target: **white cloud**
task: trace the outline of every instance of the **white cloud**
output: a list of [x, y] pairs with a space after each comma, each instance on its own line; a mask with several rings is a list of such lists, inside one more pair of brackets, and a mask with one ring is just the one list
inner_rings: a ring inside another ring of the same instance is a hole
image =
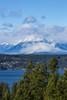
[[20, 30], [24, 28], [24, 29], [28, 28], [32, 28], [33, 27], [29, 24], [24, 24], [18, 27], [19, 31]]
[[53, 46], [55, 45], [51, 45], [47, 43], [42, 42], [34, 43], [34, 42], [31, 44], [27, 44], [25, 48], [21, 48], [23, 49], [19, 52], [22, 53], [29, 54], [37, 52], [61, 52], [64, 51], [56, 47]]
[[37, 21], [35, 17], [31, 16], [29, 16], [25, 18], [24, 23], [35, 23]]
[[[67, 43], [67, 27], [63, 27], [52, 25], [47, 26], [43, 25], [42, 27], [35, 27], [29, 24], [23, 24], [23, 25], [16, 27], [11, 31], [4, 31], [6, 30], [2, 31], [1, 29], [0, 34], [0, 43], [6, 42], [8, 43], [17, 44], [19, 42], [24, 41], [22, 42], [27, 41], [33, 41], [33, 44], [32, 45], [30, 44], [26, 45], [28, 46], [19, 52], [25, 52], [30, 53], [38, 51], [39, 52], [47, 52], [52, 51], [56, 52], [57, 51], [62, 51], [56, 47], [55, 48], [55, 43]], [[49, 42], [52, 42], [52, 44], [44, 43], [46, 42], [42, 43], [44, 42], [41, 42], [45, 40]], [[36, 41], [41, 41], [37, 43], [37, 42], [34, 43], [34, 41]]]
[[[54, 40], [52, 41], [59, 42], [67, 42], [67, 27], [63, 27], [55, 26], [54, 25], [52, 26], [53, 25], [47, 26], [39, 27], [35, 27], [31, 25], [27, 24], [23, 24], [23, 25], [16, 27], [11, 31], [4, 31], [6, 30], [2, 31], [1, 29], [0, 34], [0, 39], [1, 41], [4, 37], [6, 39], [4, 41], [6, 42], [7, 39], [7, 42], [13, 41], [12, 42], [18, 41], [17, 42], [21, 40], [23, 41], [24, 40], [28, 40], [33, 41], [38, 39], [38, 38], [42, 40], [45, 39], [47, 39], [49, 41]], [[10, 41], [9, 39], [10, 37]]]
[[13, 27], [13, 25], [12, 24], [7, 22], [8, 23], [3, 23], [3, 26], [9, 27]]

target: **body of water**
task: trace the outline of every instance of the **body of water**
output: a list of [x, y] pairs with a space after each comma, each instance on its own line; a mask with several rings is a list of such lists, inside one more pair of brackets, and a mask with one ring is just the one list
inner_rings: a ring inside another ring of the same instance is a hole
[[14, 70], [8, 71], [10, 70], [6, 70], [4, 71], [0, 71], [0, 82], [3, 81], [1, 82], [8, 83], [10, 90], [13, 84], [13, 82], [19, 82], [17, 81], [21, 78], [22, 80], [23, 75], [25, 71], [26, 70]]
[[[19, 79], [22, 79], [23, 75], [25, 71], [26, 70], [10, 70], [12, 71], [7, 70], [5, 71], [0, 71], [0, 83], [2, 81], [6, 83], [8, 83], [10, 89], [11, 89], [13, 82], [18, 82]], [[58, 70], [59, 74], [62, 75], [62, 74], [64, 71], [65, 70], [60, 70], [62, 69]]]

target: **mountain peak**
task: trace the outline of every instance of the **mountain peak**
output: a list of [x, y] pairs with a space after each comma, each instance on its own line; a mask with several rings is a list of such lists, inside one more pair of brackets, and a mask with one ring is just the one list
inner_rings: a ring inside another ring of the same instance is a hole
[[32, 53], [33, 54], [35, 53], [40, 54], [38, 53], [43, 54], [55, 54], [53, 53], [57, 54], [56, 53], [60, 54], [60, 53], [64, 54], [67, 53], [67, 44], [63, 44], [57, 43], [54, 41], [49, 41], [45, 39], [43, 40], [39, 38], [36, 39], [28, 40], [26, 40], [26, 39], [22, 41], [21, 39], [19, 42], [19, 43], [13, 45], [13, 44], [4, 43], [0, 44], [0, 53], [2, 54], [6, 54], [4, 53], [9, 54], [31, 54]]

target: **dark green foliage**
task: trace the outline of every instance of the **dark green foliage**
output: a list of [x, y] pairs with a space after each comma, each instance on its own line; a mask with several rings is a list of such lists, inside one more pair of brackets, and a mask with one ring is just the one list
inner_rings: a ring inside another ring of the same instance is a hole
[[11, 99], [13, 100], [15, 97], [18, 87], [17, 81], [16, 83], [13, 83], [12, 91], [10, 92], [12, 92], [11, 95]]
[[56, 96], [57, 91], [56, 93], [56, 87], [58, 79], [58, 73], [52, 73], [51, 76], [51, 78], [50, 78], [46, 87], [45, 96], [47, 99], [48, 100], [52, 100], [49, 98], [52, 98], [54, 100]]
[[66, 70], [63, 75], [62, 78], [61, 82], [63, 95], [62, 94], [63, 100], [66, 100], [67, 98], [67, 70]]
[[23, 76], [23, 79], [20, 79], [19, 82], [13, 84], [12, 90], [10, 94], [9, 90], [8, 85], [2, 82], [0, 84], [0, 100], [67, 100], [67, 72], [66, 70], [62, 76], [59, 76], [58, 71], [57, 63], [58, 65], [58, 63], [56, 59], [54, 58], [51, 60], [50, 61], [48, 65], [46, 63], [42, 65], [36, 64], [38, 65], [33, 65], [33, 63], [31, 59], [30, 61], [26, 68], [26, 71]]
[[8, 91], [9, 90], [7, 90], [4, 95], [3, 98], [3, 100], [11, 100], [10, 95]]
[[0, 85], [0, 100], [10, 100], [10, 96], [8, 84], [6, 83], [1, 82]]
[[51, 59], [48, 65], [49, 70], [54, 72], [57, 68], [58, 63], [56, 59], [54, 58], [52, 59]]

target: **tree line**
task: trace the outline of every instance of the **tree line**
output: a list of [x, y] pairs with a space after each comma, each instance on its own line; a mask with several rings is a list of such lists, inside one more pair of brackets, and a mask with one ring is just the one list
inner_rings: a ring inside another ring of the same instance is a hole
[[64, 71], [63, 75], [60, 76], [58, 72], [58, 68], [57, 64], [58, 64], [57, 60], [55, 58], [51, 59], [49, 63], [48, 64], [47, 66], [45, 62], [43, 65], [33, 65], [33, 63], [31, 59], [30, 61], [26, 68], [26, 72], [24, 74], [22, 79], [21, 79], [17, 82], [13, 84], [11, 92], [9, 90], [8, 84], [6, 83], [1, 82], [0, 85], [0, 100], [67, 100], [67, 70]]

